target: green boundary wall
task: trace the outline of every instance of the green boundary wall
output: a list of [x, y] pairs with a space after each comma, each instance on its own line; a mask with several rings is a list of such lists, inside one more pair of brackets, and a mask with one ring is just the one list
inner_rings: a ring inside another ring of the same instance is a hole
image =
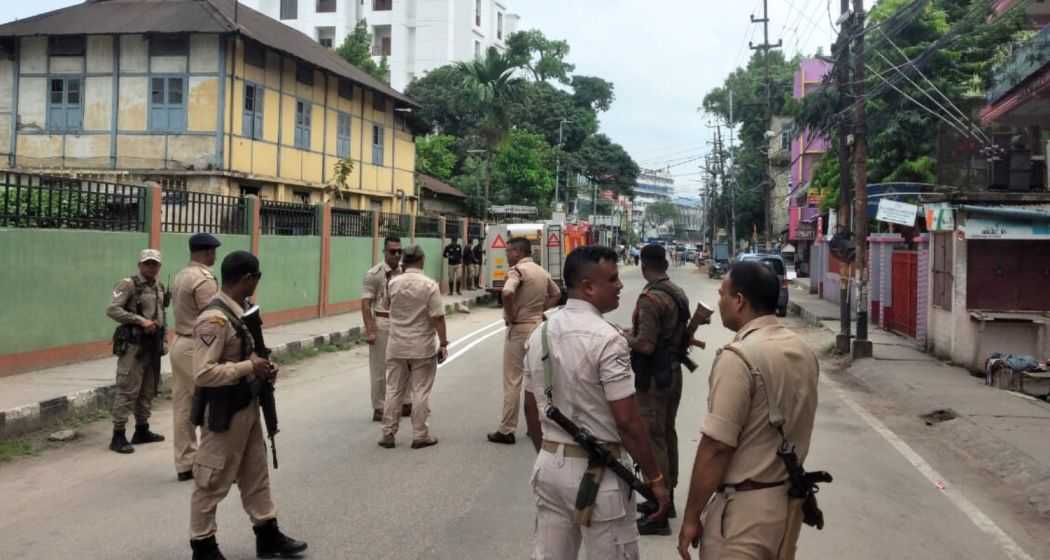
[[300, 237], [263, 235], [260, 239], [258, 255], [263, 276], [257, 295], [258, 301], [266, 313], [315, 306], [319, 304], [321, 253], [321, 240], [319, 236]]
[[110, 232], [75, 230], [0, 229], [0, 285], [5, 287], [0, 297], [0, 354], [20, 353], [52, 347], [100, 341], [111, 337], [115, 323], [105, 316], [105, 309], [112, 298], [112, 289], [120, 280], [137, 272], [138, 252], [148, 247], [148, 233]]
[[333, 237], [330, 242], [329, 291], [328, 303], [332, 304], [349, 302], [361, 298], [364, 275], [371, 268], [373, 239], [369, 237]]
[[[174, 280], [179, 271], [189, 262], [190, 254], [188, 243], [193, 234], [169, 233], [163, 233], [161, 237], [161, 249], [164, 262], [161, 273], [161, 277], [164, 283], [170, 285]], [[251, 238], [247, 235], [227, 235], [213, 234], [223, 244], [217, 249], [216, 263], [212, 270], [216, 277], [221, 280], [220, 265], [225, 256], [234, 251], [240, 250], [251, 251]]]
[[416, 243], [423, 249], [425, 256], [424, 273], [431, 278], [440, 283], [442, 279], [442, 253], [444, 249], [442, 246], [441, 239], [435, 238], [417, 238]]

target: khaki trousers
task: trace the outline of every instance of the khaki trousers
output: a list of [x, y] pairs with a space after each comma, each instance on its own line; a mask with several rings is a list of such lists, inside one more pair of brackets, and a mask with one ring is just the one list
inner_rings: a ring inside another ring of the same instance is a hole
[[177, 336], [173, 345], [170, 357], [173, 374], [173, 444], [176, 473], [188, 472], [192, 469], [197, 446], [197, 431], [191, 420], [192, 402], [195, 386], [193, 371], [194, 339], [188, 336]]
[[472, 264], [465, 267], [467, 277], [465, 282], [469, 290], [470, 289], [479, 289], [479, 283], [480, 265]]
[[500, 423], [499, 432], [505, 434], [513, 434], [516, 430], [518, 424], [520, 411], [525, 352], [525, 346], [532, 333], [540, 322], [536, 322], [512, 325], [507, 331], [503, 360], [503, 407]]
[[[788, 498], [786, 485], [767, 489], [732, 493], [716, 493], [707, 506], [701, 516], [704, 532], [701, 542], [701, 558], [708, 560], [776, 560], [785, 536], [788, 513]], [[797, 534], [793, 537], [797, 542]]]
[[429, 401], [437, 370], [437, 357], [422, 359], [387, 359], [386, 393], [383, 420], [383, 435], [393, 437], [397, 433], [401, 416], [401, 403], [405, 402], [406, 397], [410, 396], [412, 406], [411, 421], [413, 429], [413, 441], [420, 441], [429, 438], [428, 418], [430, 414]]
[[600, 484], [590, 527], [580, 527], [575, 522], [575, 501], [580, 482], [587, 468], [588, 459], [565, 457], [561, 447], [556, 454], [541, 449], [534, 466], [532, 485], [537, 507], [531, 558], [535, 560], [576, 560], [582, 543], [587, 560], [635, 560], [639, 558], [639, 535], [636, 524], [633, 494], [628, 492], [626, 484], [607, 469]]
[[371, 397], [372, 410], [382, 410], [386, 393], [386, 351], [389, 338], [389, 319], [376, 317], [377, 335], [376, 342], [369, 346], [369, 354]]
[[243, 508], [255, 526], [276, 517], [276, 510], [270, 494], [266, 447], [263, 438], [263, 430], [257, 400], [234, 415], [228, 431], [220, 433], [209, 431], [206, 426], [201, 427], [201, 443], [195, 458], [193, 469], [195, 486], [191, 501], [190, 524], [190, 536], [192, 541], [207, 538], [217, 533], [216, 512], [218, 504], [225, 498], [234, 482], [239, 486]]
[[[463, 265], [449, 265], [448, 269], [449, 273], [449, 293], [451, 294], [457, 291], [457, 284], [462, 281], [462, 277]], [[460, 284], [459, 288], [461, 291], [462, 287]]]
[[137, 358], [139, 347], [131, 344], [124, 355], [119, 357], [117, 366], [116, 381], [117, 388], [112, 409], [112, 414], [114, 430], [125, 430], [129, 415], [134, 414], [137, 425], [147, 423], [151, 415], [152, 400], [156, 396], [159, 373], [149, 364], [149, 360]]
[[637, 395], [641, 415], [645, 420], [649, 433], [651, 445], [660, 472], [664, 474], [671, 489], [676, 487], [678, 480], [678, 446], [676, 426], [677, 413], [682, 394], [683, 377], [680, 367], [676, 367], [672, 373], [672, 385], [665, 389], [659, 389], [653, 384], [648, 391], [639, 391]]

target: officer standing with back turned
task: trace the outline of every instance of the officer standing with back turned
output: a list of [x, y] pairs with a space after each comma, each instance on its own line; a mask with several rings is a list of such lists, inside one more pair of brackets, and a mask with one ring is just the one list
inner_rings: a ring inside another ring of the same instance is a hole
[[[673, 494], [678, 478], [678, 444], [675, 424], [683, 386], [682, 363], [690, 339], [687, 332], [689, 301], [684, 291], [670, 280], [667, 273], [669, 266], [665, 249], [659, 245], [648, 245], [640, 251], [641, 269], [647, 285], [638, 299], [633, 316], [631, 332], [625, 333], [631, 350], [641, 415], [645, 418], [659, 467], [666, 474], [668, 485], [672, 493], [672, 507], [667, 515], [674, 515]], [[642, 535], [671, 535], [668, 516], [639, 520], [639, 530]]]
[[[161, 356], [166, 352], [165, 330], [166, 320], [166, 290], [157, 278], [161, 267], [161, 252], [153, 249], [145, 249], [140, 253], [138, 274], [124, 279], [114, 288], [111, 302], [106, 311], [107, 316], [120, 324], [114, 335], [114, 353], [119, 355], [116, 378], [117, 389], [112, 410], [113, 434], [109, 448], [117, 453], [126, 454], [135, 452], [132, 444], [144, 444], [164, 441], [164, 436], [151, 432], [148, 423], [151, 413], [152, 402], [159, 388]], [[130, 444], [126, 437], [126, 425], [128, 416], [133, 413], [135, 417], [135, 431]]]
[[194, 455], [197, 449], [196, 427], [192, 423], [191, 414], [192, 402], [195, 385], [193, 375], [193, 330], [197, 318], [219, 290], [217, 280], [209, 268], [215, 264], [217, 248], [222, 244], [213, 236], [206, 233], [197, 233], [189, 239], [190, 263], [176, 276], [172, 287], [176, 337], [172, 346], [171, 363], [173, 374], [173, 441], [175, 465], [178, 481], [191, 480]]
[[254, 354], [254, 341], [242, 319], [247, 299], [254, 294], [262, 276], [257, 257], [245, 251], [236, 251], [226, 256], [221, 266], [222, 289], [197, 319], [194, 330], [194, 376], [198, 394], [193, 397], [204, 405], [194, 422], [201, 422], [201, 443], [194, 460], [193, 475], [195, 486], [191, 501], [190, 530], [193, 560], [224, 560], [216, 541], [216, 509], [235, 482], [239, 486], [243, 506], [254, 527], [257, 555], [261, 558], [296, 555], [307, 548], [307, 544], [288, 537], [281, 532], [276, 521], [276, 508], [271, 498], [266, 447], [264, 442], [257, 388], [253, 384], [275, 382], [278, 372], [277, 365]]

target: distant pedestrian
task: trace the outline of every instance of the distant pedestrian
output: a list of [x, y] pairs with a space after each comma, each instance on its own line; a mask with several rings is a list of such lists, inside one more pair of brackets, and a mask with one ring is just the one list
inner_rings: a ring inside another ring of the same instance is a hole
[[[150, 431], [149, 421], [153, 401], [159, 389], [161, 358], [168, 350], [165, 336], [167, 296], [165, 288], [157, 278], [162, 265], [160, 250], [147, 249], [140, 252], [137, 274], [122, 280], [113, 290], [111, 302], [106, 311], [107, 316], [120, 324], [114, 336], [114, 353], [119, 356], [116, 375], [117, 388], [112, 409], [113, 433], [109, 448], [117, 453], [128, 454], [134, 452], [133, 444], [145, 444], [164, 441], [164, 436]], [[126, 422], [131, 413], [135, 418], [135, 431], [130, 444], [126, 436]]]
[[216, 510], [235, 482], [239, 487], [243, 508], [252, 522], [256, 538], [256, 553], [259, 558], [286, 557], [297, 555], [307, 549], [307, 544], [288, 537], [279, 530], [276, 518], [276, 508], [271, 497], [266, 447], [264, 442], [259, 402], [252, 387], [252, 383], [274, 383], [278, 374], [278, 366], [254, 353], [254, 340], [242, 320], [247, 300], [254, 294], [262, 276], [258, 259], [246, 251], [235, 251], [224, 258], [221, 268], [222, 289], [198, 318], [194, 330], [194, 371], [195, 383], [206, 412], [201, 414], [201, 443], [195, 458], [193, 470], [195, 485], [191, 500], [190, 531], [193, 560], [223, 560], [216, 541]]
[[216, 262], [216, 249], [222, 244], [214, 236], [200, 232], [189, 239], [190, 263], [176, 275], [172, 288], [176, 338], [172, 346], [170, 359], [173, 372], [173, 441], [175, 465], [178, 481], [192, 480], [192, 466], [197, 447], [197, 431], [191, 419], [192, 400], [195, 387], [193, 375], [193, 359], [194, 347], [193, 332], [196, 319], [219, 291], [218, 283], [210, 268]]
[[[401, 273], [401, 261], [402, 253], [401, 238], [394, 236], [389, 236], [384, 239], [383, 252], [383, 261], [368, 270], [365, 275], [362, 293], [362, 316], [369, 352], [370, 381], [372, 416], [373, 422], [382, 422], [386, 393], [386, 353], [390, 329], [390, 309], [389, 286], [391, 281]], [[411, 405], [407, 398], [403, 405], [402, 416], [411, 415]]]
[[472, 250], [474, 255], [475, 265], [474, 271], [475, 277], [475, 284], [479, 289], [483, 287], [482, 279], [482, 272], [484, 251], [481, 240], [477, 239], [474, 243]]
[[503, 394], [502, 411], [498, 430], [486, 436], [491, 443], [514, 444], [521, 405], [521, 400], [525, 344], [531, 334], [544, 318], [544, 312], [557, 304], [561, 296], [560, 289], [548, 273], [531, 259], [532, 244], [527, 238], [515, 237], [507, 241], [507, 256], [510, 269], [501, 293], [507, 333], [505, 341], [503, 360]]
[[461, 295], [463, 276], [462, 264], [463, 260], [463, 250], [458, 239], [453, 238], [445, 249], [443, 255], [447, 260], [448, 268], [449, 290], [449, 295], [454, 294]]
[[679, 553], [684, 560], [690, 558], [690, 547], [700, 546], [700, 559], [738, 558], [793, 558], [801, 524], [801, 501], [788, 497], [790, 484], [785, 462], [777, 451], [793, 445], [800, 466], [808, 455], [816, 412], [819, 369], [817, 356], [799, 337], [778, 323], [775, 315], [780, 287], [775, 271], [756, 261], [735, 262], [721, 283], [719, 309], [725, 327], [737, 333], [734, 341], [719, 352], [710, 374], [708, 406], [695, 459], [687, 507], [679, 537]]
[[475, 268], [477, 265], [473, 249], [469, 243], [462, 248], [463, 276], [463, 283], [466, 290], [471, 291], [477, 289], [476, 282], [476, 272]]
[[391, 328], [386, 357], [387, 365], [386, 390], [381, 447], [395, 448], [395, 437], [399, 427], [400, 411], [399, 403], [403, 401], [406, 395], [411, 395], [412, 403], [411, 419], [413, 430], [412, 449], [418, 449], [436, 445], [439, 441], [430, 434], [428, 423], [430, 412], [429, 402], [438, 364], [446, 360], [448, 343], [443, 304], [438, 284], [423, 274], [425, 255], [420, 246], [409, 246], [403, 253], [403, 273], [392, 280], [389, 287]]

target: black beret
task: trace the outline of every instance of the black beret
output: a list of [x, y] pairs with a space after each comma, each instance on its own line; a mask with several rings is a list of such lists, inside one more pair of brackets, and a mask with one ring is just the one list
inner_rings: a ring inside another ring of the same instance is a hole
[[210, 234], [206, 233], [197, 233], [192, 236], [189, 241], [189, 246], [191, 251], [204, 250], [220, 247], [222, 243], [216, 238]]
[[666, 251], [663, 246], [655, 244], [646, 245], [641, 251], [640, 256], [641, 260], [666, 260]]
[[260, 272], [259, 259], [249, 252], [245, 251], [235, 251], [224, 257], [221, 267], [221, 273], [224, 280], [228, 278], [239, 278], [249, 274], [256, 274]]

